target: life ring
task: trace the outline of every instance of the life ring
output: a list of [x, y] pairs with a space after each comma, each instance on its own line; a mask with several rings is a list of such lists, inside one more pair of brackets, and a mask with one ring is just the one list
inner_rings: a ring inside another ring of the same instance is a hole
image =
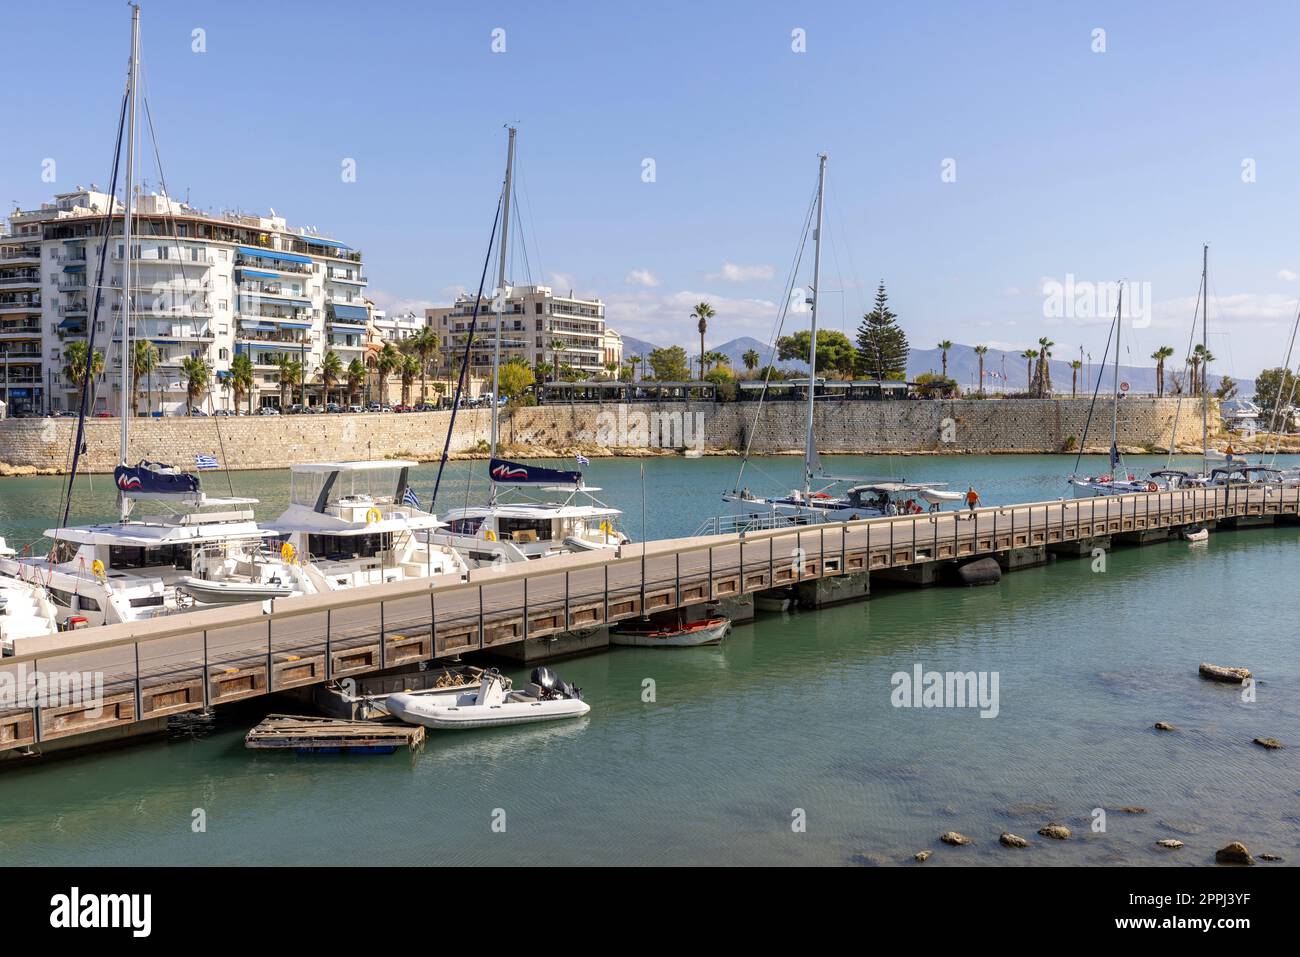
[[493, 531], [489, 529], [485, 531], [484, 536], [485, 540], [491, 542], [495, 542], [497, 539], [497, 537]]
[[1146, 484], [1146, 490], [1149, 492], [1154, 492], [1158, 491], [1158, 485], [1153, 481], [1148, 481]]
[[295, 548], [291, 543], [286, 541], [280, 546], [280, 556], [283, 561], [287, 563], [293, 563], [295, 556]]
[[366, 524], [372, 524], [381, 521], [382, 516], [379, 510], [375, 506], [368, 509], [366, 516]]
[[1097, 480], [1100, 483], [1107, 483], [1112, 481], [1112, 476], [1108, 474], [1099, 477]]
[[93, 575], [97, 578], [103, 580], [105, 577], [106, 570], [103, 561], [99, 559], [95, 559], [92, 563], [91, 568]]

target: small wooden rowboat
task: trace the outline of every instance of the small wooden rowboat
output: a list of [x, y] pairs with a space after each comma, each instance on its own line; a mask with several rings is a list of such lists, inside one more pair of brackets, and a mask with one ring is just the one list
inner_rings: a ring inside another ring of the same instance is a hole
[[621, 626], [610, 632], [610, 644], [640, 647], [686, 647], [718, 644], [731, 632], [732, 623], [730, 619], [723, 617], [714, 617], [691, 623], [671, 626], [652, 626], [644, 628]]

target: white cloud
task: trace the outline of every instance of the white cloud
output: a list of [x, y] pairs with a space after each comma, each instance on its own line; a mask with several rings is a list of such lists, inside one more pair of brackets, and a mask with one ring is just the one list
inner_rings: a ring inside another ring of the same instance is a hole
[[426, 309], [441, 305], [449, 305], [454, 299], [454, 293], [449, 294], [445, 301], [438, 302], [428, 299], [408, 297], [378, 289], [369, 289], [366, 293], [367, 297], [375, 304], [376, 308], [383, 310], [391, 316], [413, 312], [418, 316], [423, 316]]
[[706, 276], [708, 280], [719, 280], [731, 282], [745, 282], [770, 280], [774, 277], [775, 271], [773, 266], [760, 264], [750, 265], [735, 264], [729, 262], [724, 264], [720, 271]]
[[647, 288], [654, 288], [661, 285], [661, 280], [650, 271], [645, 269], [634, 269], [625, 276], [624, 282], [630, 285], [641, 286]]
[[1297, 272], [1287, 269], [1282, 269], [1276, 274], [1278, 279], [1289, 282], [1297, 279]]
[[[607, 323], [615, 331], [664, 346], [679, 345], [698, 353], [699, 342], [696, 324], [690, 317], [696, 303], [707, 300], [715, 311], [715, 317], [709, 320], [708, 343], [715, 344], [748, 335], [765, 342], [769, 340], [779, 303], [759, 298], [733, 298], [706, 292], [684, 290], [679, 292], [659, 293], [640, 291], [625, 293], [617, 292], [605, 298]], [[802, 317], [788, 316], [787, 325], [798, 327]], [[806, 316], [801, 321], [806, 326]]]

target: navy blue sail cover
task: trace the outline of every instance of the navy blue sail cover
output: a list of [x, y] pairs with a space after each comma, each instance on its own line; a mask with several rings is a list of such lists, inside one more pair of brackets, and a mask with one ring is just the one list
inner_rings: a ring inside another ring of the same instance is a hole
[[490, 477], [495, 482], [510, 484], [564, 484], [579, 485], [582, 481], [582, 473], [577, 471], [568, 471], [525, 465], [511, 461], [494, 458], [490, 460]]
[[197, 475], [174, 470], [171, 466], [143, 461], [136, 466], [119, 465], [115, 470], [115, 481], [119, 490], [125, 494], [145, 495], [190, 494], [200, 491], [200, 481]]

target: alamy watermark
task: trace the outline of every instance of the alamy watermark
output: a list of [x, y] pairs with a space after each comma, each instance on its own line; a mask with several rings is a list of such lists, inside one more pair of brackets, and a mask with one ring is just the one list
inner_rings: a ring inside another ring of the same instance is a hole
[[1152, 298], [1150, 282], [1094, 282], [1078, 279], [1070, 272], [1062, 282], [1053, 279], [1045, 280], [1042, 285], [1043, 303], [1043, 317], [1050, 319], [1094, 320], [1112, 318], [1119, 307], [1119, 296], [1121, 284], [1123, 288], [1123, 307], [1122, 318], [1134, 328], [1150, 327]]
[[978, 708], [981, 718], [995, 718], [999, 712], [999, 672], [951, 672], [925, 671], [922, 664], [917, 662], [910, 673], [905, 671], [895, 672], [891, 678], [891, 704], [896, 708]]
[[29, 710], [39, 707], [55, 707], [76, 706], [87, 707], [87, 717], [100, 717], [103, 713], [104, 691], [104, 677], [102, 672], [73, 672], [29, 670], [25, 665], [19, 665], [11, 670], [0, 671], [0, 710]]
[[607, 448], [647, 448], [703, 450], [705, 434], [705, 418], [703, 412], [674, 410], [646, 412], [622, 406], [617, 412], [606, 410], [597, 415], [594, 440], [597, 445]]

